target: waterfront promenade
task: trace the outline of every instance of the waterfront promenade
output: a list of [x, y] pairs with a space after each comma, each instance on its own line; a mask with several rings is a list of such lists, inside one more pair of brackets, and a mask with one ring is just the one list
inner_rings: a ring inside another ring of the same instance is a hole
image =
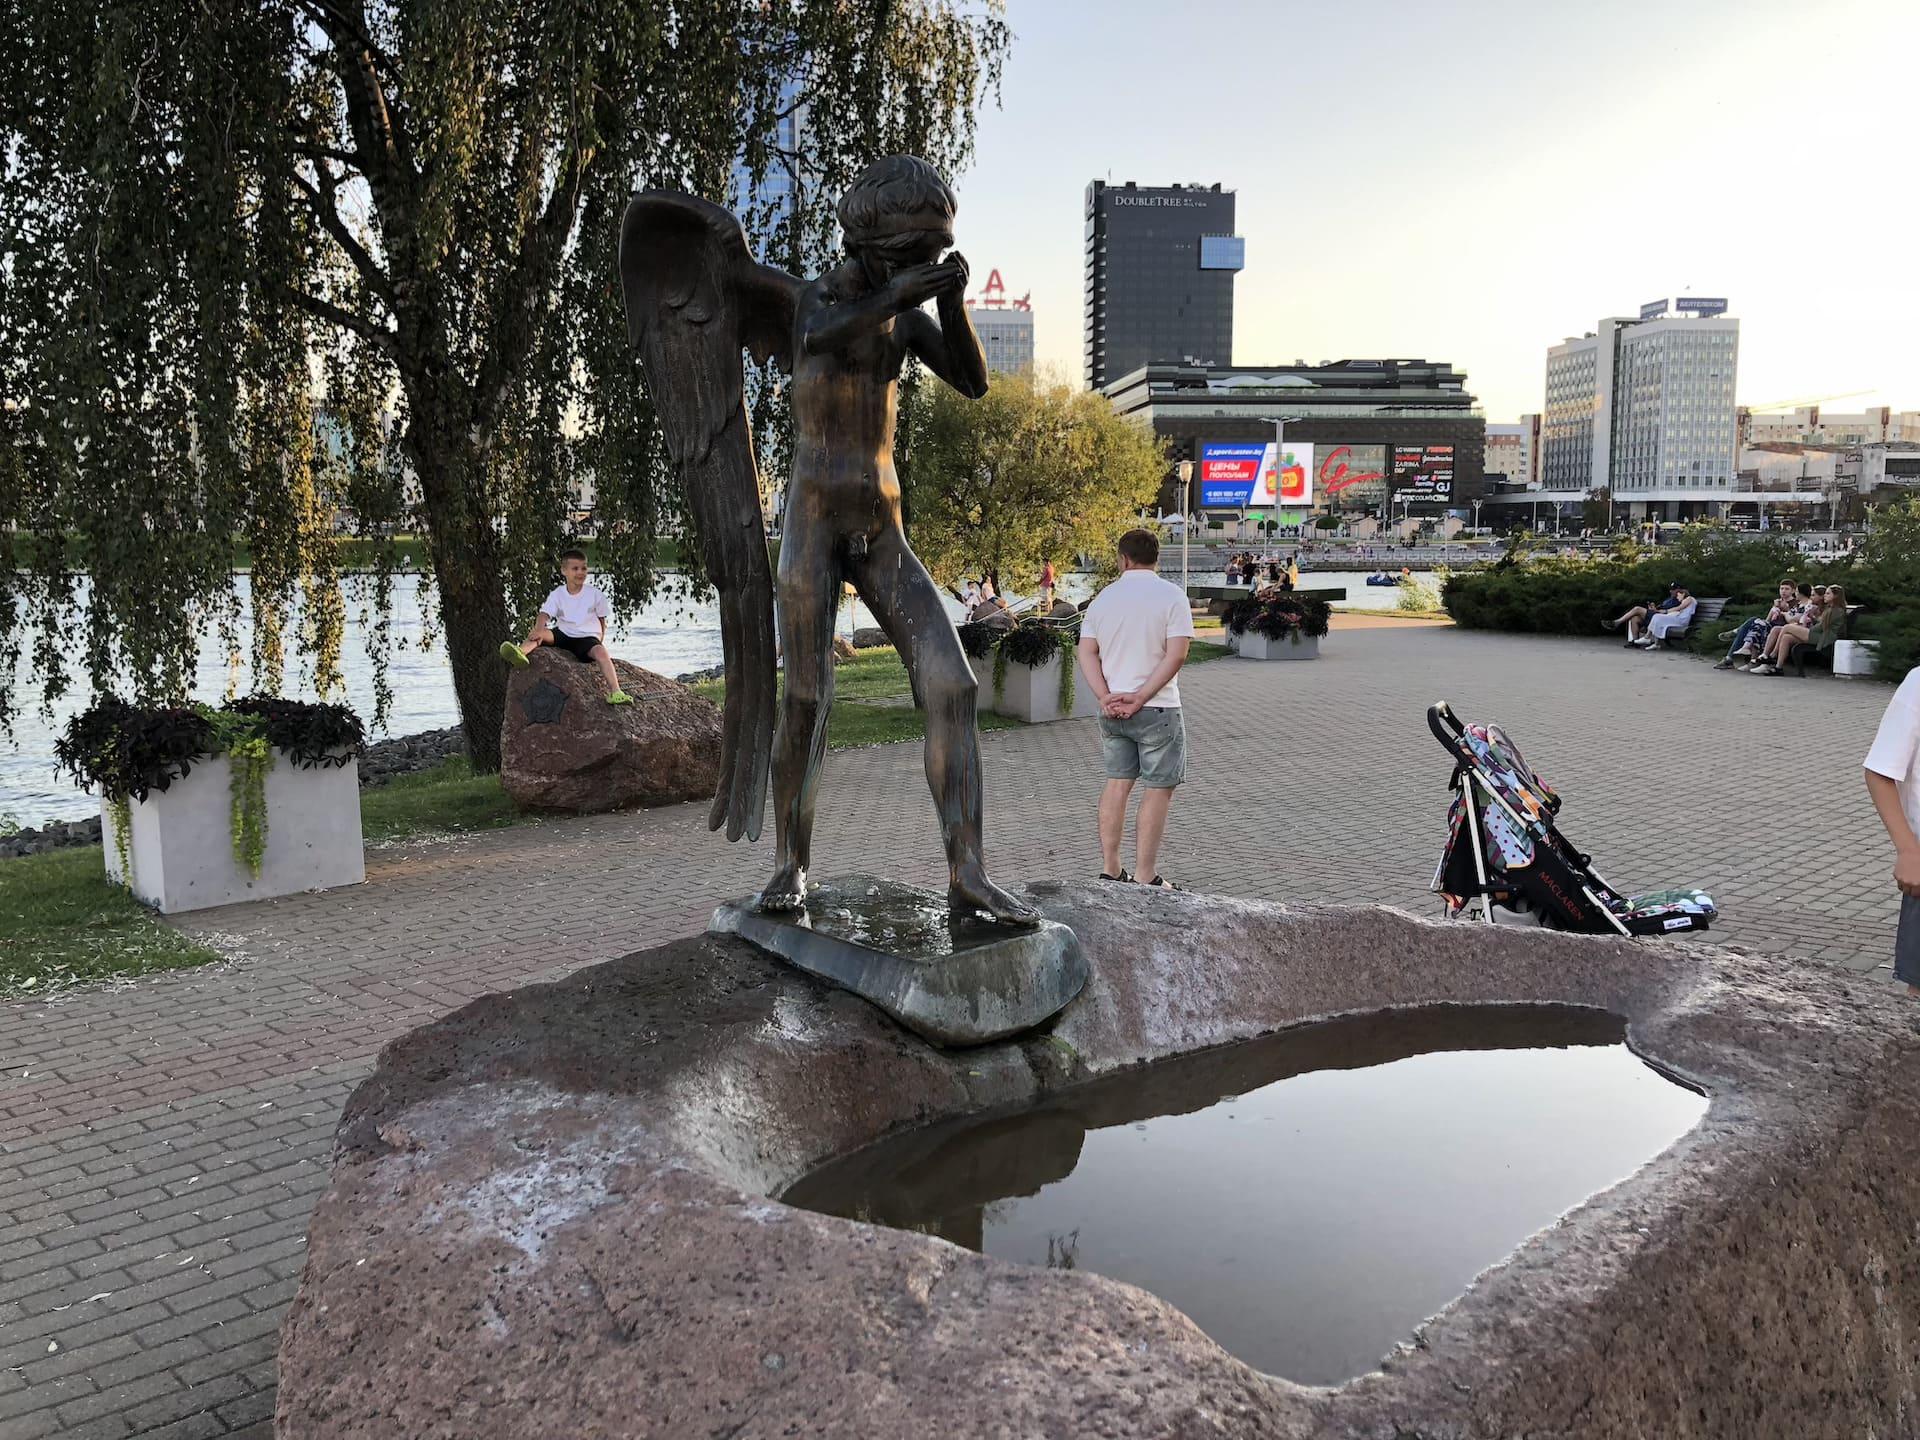
[[[0, 1439], [269, 1436], [277, 1323], [298, 1282], [308, 1211], [323, 1186], [340, 1105], [386, 1041], [485, 992], [541, 979], [698, 930], [717, 901], [755, 889], [769, 869], [770, 844], [729, 846], [705, 830], [703, 805], [376, 847], [364, 887], [183, 916], [184, 927], [233, 958], [226, 964], [0, 1008]], [[1162, 868], [1188, 888], [1292, 902], [1388, 903], [1435, 916], [1427, 885], [1445, 833], [1447, 760], [1424, 726], [1426, 703], [1446, 697], [1467, 720], [1500, 720], [1565, 798], [1564, 829], [1612, 880], [1631, 889], [1686, 882], [1710, 888], [1726, 912], [1711, 938], [1863, 971], [1887, 969], [1896, 907], [1889, 853], [1862, 786], [1860, 762], [1890, 691], [1882, 685], [1733, 676], [1686, 655], [1630, 653], [1612, 642], [1487, 635], [1381, 617], [1342, 616], [1314, 664], [1214, 661], [1182, 676], [1191, 729], [1190, 776], [1175, 805]], [[1002, 880], [1084, 877], [1098, 869], [1092, 830], [1100, 760], [1092, 722], [1076, 721], [985, 735], [990, 859]], [[831, 755], [816, 846], [822, 874], [868, 869], [933, 884], [942, 872], [916, 744]]]

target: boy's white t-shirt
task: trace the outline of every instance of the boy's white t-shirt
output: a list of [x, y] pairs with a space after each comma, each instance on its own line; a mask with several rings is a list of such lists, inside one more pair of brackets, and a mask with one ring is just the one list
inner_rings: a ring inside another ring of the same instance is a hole
[[1896, 692], [1883, 717], [1874, 742], [1864, 762], [1865, 769], [1897, 781], [1903, 809], [1911, 829], [1920, 837], [1920, 666], [1910, 671]]
[[604, 592], [590, 582], [584, 582], [578, 594], [570, 593], [564, 585], [555, 588], [542, 604], [541, 610], [551, 618], [560, 633], [576, 637], [597, 639], [601, 637], [601, 621], [610, 617], [610, 605]]
[[[1125, 693], [1139, 689], [1163, 660], [1169, 639], [1195, 635], [1190, 604], [1182, 589], [1147, 569], [1126, 570], [1088, 605], [1082, 623], [1082, 636], [1096, 640], [1103, 674], [1110, 691]], [[1181, 707], [1177, 676], [1144, 702], [1149, 707]]]

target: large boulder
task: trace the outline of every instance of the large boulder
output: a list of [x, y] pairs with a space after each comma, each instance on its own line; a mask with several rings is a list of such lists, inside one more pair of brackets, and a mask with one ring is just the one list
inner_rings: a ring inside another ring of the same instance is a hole
[[617, 659], [614, 663], [623, 690], [634, 699], [632, 705], [609, 706], [599, 669], [548, 646], [533, 652], [530, 665], [511, 674], [502, 731], [502, 786], [517, 808], [587, 813], [711, 798], [718, 787], [721, 743], [720, 709], [680, 683]]
[[852, 633], [852, 644], [857, 649], [865, 649], [889, 647], [894, 643], [884, 630], [877, 627], [858, 627]]
[[[1834, 966], [1695, 943], [1616, 940], [1502, 926], [1425, 922], [1393, 910], [1275, 905], [1084, 883], [1030, 888], [1044, 913], [1074, 929], [1093, 968], [1087, 987], [1045, 1036], [945, 1052], [916, 1041], [871, 1006], [727, 937], [687, 939], [472, 1004], [391, 1044], [347, 1104], [279, 1350], [277, 1440], [514, 1440], [530, 1434], [627, 1440], [1104, 1437], [1108, 1440], [1379, 1440], [1383, 1437], [1753, 1440], [1915, 1435], [1920, 1355], [1920, 1036], [1910, 1000]], [[1393, 1008], [1568, 1003], [1623, 1016], [1638, 1053], [1712, 1097], [1699, 1125], [1656, 1158], [1527, 1239], [1364, 1376], [1333, 1388], [1297, 1386], [1236, 1360], [1162, 1298], [1084, 1270], [1022, 1267], [923, 1235], [817, 1215], [770, 1199], [823, 1161], [912, 1125], [1029, 1104], [1101, 1075], [1328, 1017]]]

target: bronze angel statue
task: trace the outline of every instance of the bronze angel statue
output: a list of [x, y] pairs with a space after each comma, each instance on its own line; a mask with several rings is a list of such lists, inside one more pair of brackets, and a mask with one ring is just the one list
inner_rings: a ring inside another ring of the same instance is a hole
[[[986, 394], [986, 361], [963, 302], [969, 267], [953, 246], [954, 193], [924, 159], [895, 155], [869, 166], [838, 203], [846, 259], [810, 283], [753, 260], [739, 220], [718, 205], [678, 192], [641, 192], [626, 208], [619, 265], [629, 327], [666, 445], [691, 501], [705, 568], [719, 591], [726, 677], [721, 778], [709, 827], [757, 839], [770, 769], [776, 810], [777, 868], [757, 900], [763, 910], [798, 910], [805, 904], [815, 801], [833, 687], [832, 627], [843, 585], [850, 582], [897, 646], [926, 719], [925, 765], [947, 852], [951, 911], [1019, 925], [1037, 924], [1038, 912], [990, 881], [982, 857], [982, 779], [976, 732], [974, 677], [936, 585], [907, 543], [893, 458], [898, 376], [909, 355], [970, 399]], [[774, 588], [744, 392], [742, 349], [776, 361], [790, 374], [794, 443], [779, 562], [778, 603], [786, 682], [776, 725]]]

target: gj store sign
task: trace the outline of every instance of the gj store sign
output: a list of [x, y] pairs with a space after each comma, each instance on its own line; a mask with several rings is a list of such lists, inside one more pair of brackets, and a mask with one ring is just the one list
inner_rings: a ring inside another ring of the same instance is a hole
[[1390, 482], [1394, 497], [1447, 504], [1453, 499], [1455, 446], [1449, 445], [1395, 446], [1393, 452]]

